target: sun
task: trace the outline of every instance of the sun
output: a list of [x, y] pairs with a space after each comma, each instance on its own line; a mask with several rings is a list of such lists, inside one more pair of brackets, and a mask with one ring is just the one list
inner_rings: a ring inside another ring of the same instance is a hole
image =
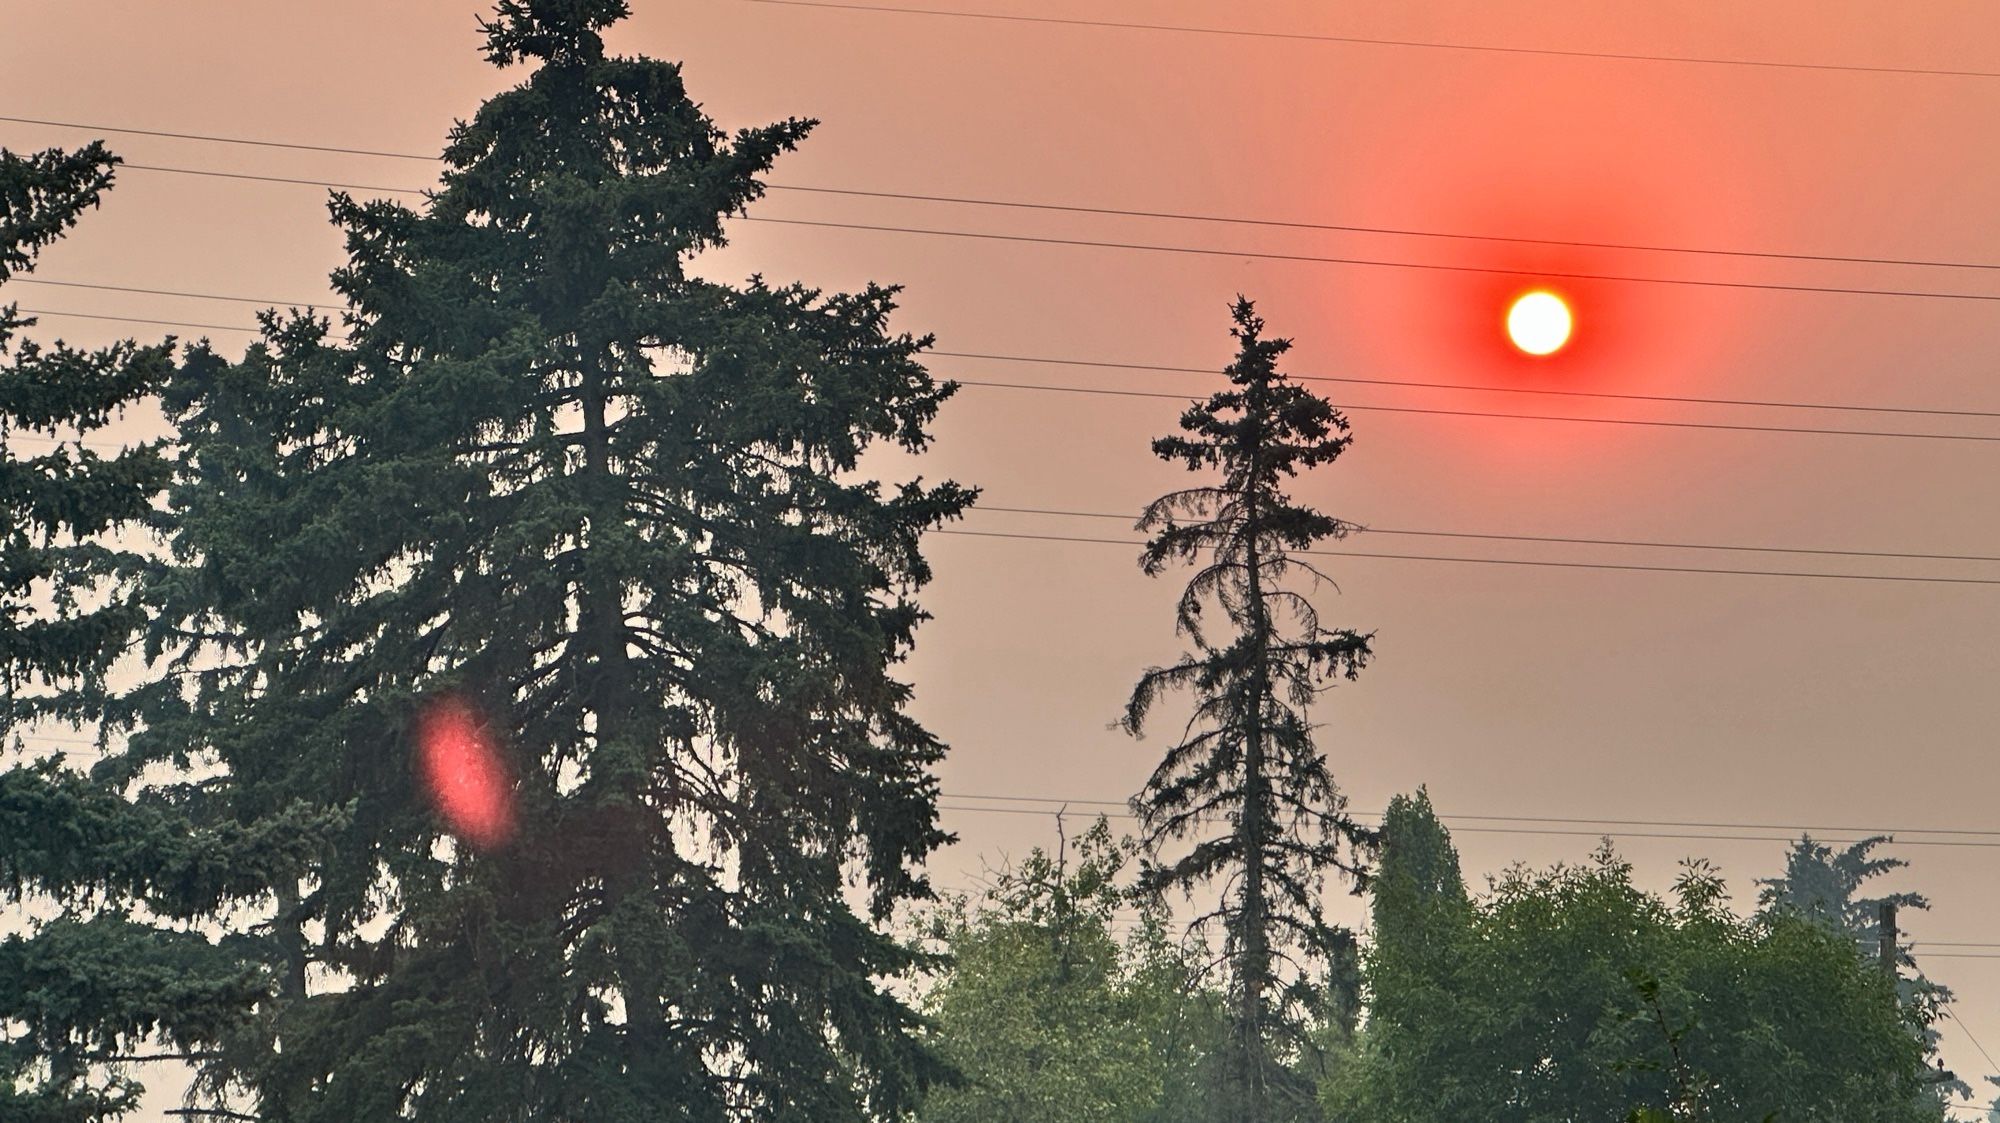
[[1510, 307], [1506, 319], [1508, 336], [1517, 348], [1528, 354], [1539, 356], [1549, 355], [1561, 349], [1569, 341], [1573, 324], [1571, 311], [1563, 299], [1555, 293], [1545, 290], [1534, 290], [1519, 296]]

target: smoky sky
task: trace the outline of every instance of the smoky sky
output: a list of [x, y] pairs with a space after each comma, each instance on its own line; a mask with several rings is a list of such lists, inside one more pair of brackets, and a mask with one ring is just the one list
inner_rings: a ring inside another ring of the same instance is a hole
[[[1446, 538], [1401, 531], [1946, 555], [2000, 555], [1993, 491], [2000, 449], [2000, 420], [1518, 394], [1465, 387], [1999, 411], [2000, 303], [1795, 289], [2000, 293], [1990, 270], [1668, 253], [1000, 208], [773, 190], [752, 216], [904, 228], [897, 232], [740, 221], [700, 271], [853, 288], [871, 280], [904, 284], [899, 328], [937, 336], [939, 374], [1064, 391], [967, 384], [943, 410], [929, 454], [872, 458], [870, 471], [981, 485], [986, 506], [1122, 515], [1187, 478], [1148, 453], [1181, 408], [1217, 376], [1076, 362], [1218, 369], [1229, 358], [1228, 302], [1253, 297], [1297, 374], [1362, 379], [1313, 385], [1350, 413], [1356, 441], [1343, 459], [1296, 482], [1297, 497], [1381, 532], [1357, 535], [1325, 567], [1339, 585], [1311, 593], [1330, 624], [1375, 632], [1376, 661], [1314, 711], [1333, 771], [1361, 811], [1427, 784], [1471, 874], [1584, 857], [1606, 832], [1656, 887], [1686, 854], [1718, 860], [1744, 907], [1794, 831], [1630, 826], [1631, 820], [1812, 826], [1823, 836], [1991, 825], [2000, 585], [1674, 572], [1684, 568], [2000, 580], [2000, 563]], [[2000, 79], [1568, 57], [1014, 23], [744, 3], [637, 1], [613, 48], [684, 61], [692, 91], [727, 129], [802, 115], [823, 123], [771, 176], [775, 184], [1574, 242], [1959, 262], [2000, 262]], [[933, 862], [942, 887], [1055, 838], [1051, 804], [992, 801], [997, 795], [1071, 800], [1072, 821], [1136, 790], [1167, 738], [1136, 741], [1109, 728], [1138, 673], [1175, 657], [1174, 580], [1142, 577], [1133, 546], [1026, 538], [1136, 538], [1116, 519], [979, 511], [926, 545], [937, 574], [914, 661], [915, 712], [953, 748], [942, 770], [946, 824], [961, 840]], [[477, 3], [0, 3], [0, 114], [49, 120], [427, 154], [484, 96], [520, 78], [478, 58]], [[17, 150], [104, 137], [131, 163], [104, 207], [44, 258], [39, 278], [322, 303], [341, 250], [319, 187], [175, 174], [181, 168], [394, 188], [430, 184], [434, 163], [0, 123], [0, 143]], [[1134, 1], [983, 9], [1471, 45], [2000, 71], [2000, 13], [1981, 5], [1601, 5], [1572, 0], [1325, 7], [1302, 0], [1225, 6]], [[1985, 941], [1997, 922], [1988, 849], [1903, 837], [1898, 885], [1926, 892], [1935, 908], [1904, 919], [1926, 973], [1956, 989], [1965, 1025], [2000, 1044], [2000, 961], [1925, 956], [1924, 941]], [[1532, 278], [1457, 267], [1647, 278], [1561, 282], [1578, 315], [1575, 347], [1541, 363], [1510, 353], [1499, 331], [1505, 301]], [[250, 324], [256, 304], [24, 285], [8, 293], [27, 307], [228, 326]], [[171, 332], [240, 349], [241, 333], [49, 317], [37, 333], [86, 343]], [[1955, 1026], [1944, 1055], [1964, 1075], [1988, 1071]], [[1931, 434], [1920, 438], [1789, 432], [1801, 428]], [[1059, 243], [1106, 242], [1201, 249], [1180, 253]], [[908, 232], [1032, 235], [1039, 243]]]

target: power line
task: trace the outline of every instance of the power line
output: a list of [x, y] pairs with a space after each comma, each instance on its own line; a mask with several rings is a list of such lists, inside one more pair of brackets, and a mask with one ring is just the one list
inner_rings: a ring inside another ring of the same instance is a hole
[[220, 135], [174, 132], [10, 116], [0, 116], [1, 122], [60, 128], [83, 129], [93, 131], [238, 145], [415, 160], [437, 160], [436, 156], [389, 151], [253, 139]]
[[[1440, 816], [1456, 832], [1512, 834], [1564, 837], [1601, 837], [1750, 842], [1795, 842], [1791, 835], [1718, 834], [1700, 830], [1636, 831], [1617, 829], [1630, 826], [1726, 829], [1730, 830], [1845, 831], [1866, 834], [1940, 833], [1988, 836], [2000, 835], [2000, 831], [1915, 828], [1907, 832], [1858, 827], [1666, 820], [1644, 820], [1525, 816], [1459, 815]], [[1033, 803], [1049, 805], [1027, 808], [982, 806], [974, 804], [938, 804], [940, 811], [1047, 816], [1071, 806], [1124, 807], [1116, 801], [1057, 797], [998, 795], [954, 791], [940, 793], [944, 798]], [[2000, 841], [1897, 838], [1898, 844], [2000, 848]], [[1463, 821], [1521, 823], [1593, 824], [1592, 829], [1579, 830], [1475, 825]], [[2000, 948], [2000, 941], [1915, 941], [1915, 947]], [[1105, 817], [1132, 820], [1138, 817], [1127, 810], [1094, 812]], [[81, 739], [36, 735], [38, 741], [74, 744], [86, 743]], [[1986, 958], [1959, 953], [1925, 952], [1929, 958]], [[64, 753], [73, 756], [102, 756], [95, 748]], [[1358, 817], [1379, 818], [1380, 812], [1363, 812]], [[1822, 839], [1837, 844], [1855, 840]]]
[[1848, 264], [2000, 270], [2000, 263], [1742, 250], [1450, 232], [1421, 229], [1079, 205], [947, 195], [773, 184], [767, 188], [792, 192], [1078, 214], [1287, 229], [1556, 247]]
[[[1738, 399], [1478, 385], [1474, 384], [1307, 374], [1289, 375], [1295, 381], [1387, 387], [1518, 394], [1642, 402], [1960, 417], [1971, 419], [2000, 419], [2000, 410], [1978, 410], [1929, 407], [1909, 407], [1755, 399]], [[10, 282], [90, 290], [275, 306], [314, 307], [334, 301], [285, 299], [47, 279], [30, 276], [16, 276]], [[1215, 375], [1216, 370], [1197, 367], [979, 352], [931, 351], [933, 357], [1100, 369]], [[221, 330], [253, 330], [219, 325], [181, 325], [211, 327]], [[1156, 396], [1183, 398], [1199, 396], [1165, 394]], [[1847, 432], [1814, 429], [1809, 432]], [[1903, 435], [1870, 433], [1864, 435]]]
[[[83, 312], [27, 308], [18, 308], [19, 313], [31, 316], [96, 320], [202, 330], [226, 331], [261, 335], [261, 328], [250, 326], [216, 324]], [[16, 283], [26, 278], [12, 278], [9, 283]]]
[[[1340, 407], [1348, 411], [1580, 424], [1612, 425], [1695, 430], [1988, 443], [2000, 442], [2000, 435], [1870, 430], [1625, 418], [1601, 418], [1399, 406], [1345, 404]], [[1201, 400], [1202, 394], [1126, 390], [955, 378], [959, 385], [990, 389], [1156, 399], [1190, 402]], [[255, 327], [56, 310], [22, 308], [21, 312], [35, 316], [79, 318], [172, 327], [259, 334]], [[44, 282], [34, 278], [14, 278], [17, 282], [63, 284], [74, 287], [251, 303], [282, 303], [294, 307], [313, 307], [315, 302], [266, 302], [243, 297], [69, 282]], [[1380, 384], [1391, 385], [1391, 380], [1380, 380]]]
[[[968, 238], [985, 242], [1018, 242], [1035, 246], [1058, 246], [1222, 258], [1373, 268], [1559, 280], [1581, 280], [1619, 284], [1658, 284], [1766, 292], [1801, 292], [1839, 296], [1898, 296], [1928, 300], [1973, 300], [1977, 302], [2000, 302], [2000, 294], [1883, 288], [1857, 288], [1771, 282], [1733, 282], [1578, 272], [1563, 270], [1514, 270], [1497, 266], [1455, 266], [1433, 262], [1400, 262], [1383, 258], [1344, 258], [1327, 254], [1276, 254], [1259, 250], [1216, 250], [1202, 246], [1164, 246], [1150, 242], [1102, 242], [1085, 238], [1054, 238], [1037, 234], [1003, 234], [922, 226], [893, 226], [871, 222], [836, 222], [739, 214], [737, 222], [766, 222], [780, 226], [815, 226], [824, 230], [862, 230], [879, 234], [922, 234], [936, 238]], [[317, 180], [296, 180], [279, 176], [261, 176], [130, 163], [137, 170], [245, 180], [402, 194], [422, 194], [422, 188], [390, 188]], [[1927, 264], [1949, 268], [2000, 268], [1992, 265], [1963, 262], [1895, 262], [1884, 257], [1885, 264]], [[1657, 252], [1695, 252], [1762, 258], [1781, 255], [1721, 250], [1669, 250], [1661, 245]], [[992, 206], [1033, 206], [1038, 209], [1043, 204], [1012, 204], [995, 200], [961, 200]], [[1806, 260], [1840, 260], [1872, 265], [1863, 258], [1833, 258], [1829, 256], [1797, 256]], [[815, 188], [827, 194], [857, 194], [868, 197], [877, 192], [850, 192], [833, 188]], [[1463, 234], [1430, 234], [1434, 238], [1485, 238]], [[1093, 208], [1059, 208], [1088, 213]], [[1583, 242], [1574, 242], [1574, 246], [1589, 246]]]
[[117, 285], [107, 283], [54, 280], [32, 276], [9, 277], [6, 282], [96, 291], [159, 296], [272, 306], [310, 307], [333, 303], [332, 299], [319, 301], [300, 301], [195, 292], [184, 290]]
[[1778, 69], [1974, 78], [2000, 78], [2000, 72], [1909, 67], [1799, 62], [1501, 46], [1280, 31], [1271, 31], [910, 7], [818, 0], [741, 0], [748, 3], [857, 12], [957, 18], [1001, 22], [1187, 34], [1465, 52]]
[[[1382, 552], [1309, 550], [1296, 552], [1314, 556], [1459, 564], [1654, 573], [1768, 577], [1804, 579], [1989, 586], [2000, 585], [2000, 579], [1917, 575], [1867, 574], [1589, 562], [1407, 554]], [[930, 533], [985, 538], [1114, 545], [1135, 548], [1144, 547], [1143, 541], [1076, 536], [1050, 535], [939, 528]]]
[[[772, 191], [1063, 213], [1284, 229], [1557, 247], [1842, 264], [1985, 270], [2000, 270], [2000, 262], [1986, 262], [1678, 246], [1437, 231], [1414, 228], [1260, 218], [951, 195], [775, 183], [765, 183], [765, 188]], [[426, 188], [362, 184], [339, 181], [133, 163], [120, 165], [128, 170], [349, 190], [418, 195], [426, 193]]]
[[[1585, 824], [1715, 830], [1763, 830], [1767, 831], [1852, 833], [1868, 836], [1893, 836], [1900, 842], [1903, 835], [1945, 834], [2000, 839], [2000, 830], [1971, 828], [1963, 829], [1930, 827], [1880, 828], [1868, 826], [1697, 820], [1645, 820], [1624, 818], [1500, 815], [1453, 813], [1438, 816], [1447, 824], [1462, 821], [1514, 823]], [[956, 791], [941, 792], [947, 798], [1050, 805], [1128, 808], [1126, 801], [1050, 796], [1034, 796]], [[1361, 818], [1380, 818], [1384, 811], [1353, 812]], [[1051, 808], [1045, 806], [1034, 810], [1039, 814], [1050, 814]]]
[[1945, 1004], [1944, 1009], [1945, 1014], [1959, 1025], [1960, 1029], [1985, 1059], [1990, 1068], [1996, 1071], [2000, 1071], [2000, 1062], [1995, 1062], [1992, 1056], [1972, 1033], [1969, 1028], [1956, 1014], [1951, 1004]]
[[[1643, 402], [1947, 416], [1988, 419], [2000, 418], [2000, 411], [1973, 410], [1756, 399], [1743, 399], [1503, 386], [1309, 374], [1287, 374], [1288, 378], [1297, 381], [1581, 398]], [[926, 353], [931, 356], [1035, 365], [1067, 366], [1128, 371], [1217, 375], [1215, 368], [993, 353], [934, 350]]]
[[[1357, 526], [1355, 532], [1372, 535], [1431, 537], [1532, 543], [1686, 550], [1701, 550], [1911, 560], [2000, 563], [2000, 555], [1920, 553], [1847, 549], [1774, 547], [1730, 544], [1591, 538], [1564, 536], [1460, 532]], [[997, 506], [980, 503], [969, 509], [974, 513], [985, 512], [1115, 520], [1129, 524], [1135, 522], [1134, 516], [1102, 512], [1088, 512], [1042, 508]]]
[[[1455, 832], [1562, 837], [1659, 839], [1674, 840], [1790, 843], [1798, 840], [1792, 835], [1727, 834], [1686, 831], [1638, 831], [1614, 829], [1568, 829], [1549, 827], [1517, 827], [1466, 825], [1461, 824], [1449, 828]], [[937, 808], [942, 811], [1006, 814], [1045, 817], [1054, 813], [1052, 808], [999, 807], [940, 803]], [[1933, 839], [1898, 840], [1898, 845], [1952, 847], [1982, 849], [2000, 849], [2000, 841]], [[1096, 813], [1108, 818], [1135, 820], [1139, 817], [1129, 812], [1101, 811]], [[1861, 839], [1829, 838], [1818, 840], [1831, 844], [1850, 844]]]
[[[1349, 412], [1375, 412], [1435, 416], [1489, 418], [1530, 421], [1782, 434], [1959, 441], [1986, 443], [2000, 441], [2000, 435], [1886, 431], [1622, 418], [1596, 418], [1377, 405], [1342, 405], [1338, 407]], [[1048, 384], [1016, 383], [954, 378], [958, 384], [971, 387], [1199, 402], [1205, 395], [1199, 394], [1125, 390]]]
[[[1887, 828], [1869, 826], [1701, 820], [1661, 820], [1602, 817], [1510, 815], [1453, 813], [1438, 816], [1445, 823], [1515, 823], [1625, 827], [1649, 827], [1703, 830], [1814, 832], [1890, 836], [1898, 843], [1923, 844], [1904, 835], [1951, 835], [1996, 839], [1987, 845], [2000, 846], [2000, 829], [1917, 827]], [[987, 802], [1035, 804], [1025, 809], [969, 807], [961, 809], [1001, 811], [1049, 816], [1069, 807], [1116, 809], [1105, 814], [1118, 818], [1134, 818], [1127, 801], [1067, 796], [1038, 796], [948, 790], [939, 792], [942, 798]], [[102, 756], [95, 739], [35, 733], [25, 736], [39, 743], [82, 746], [74, 751], [64, 750], [68, 756]], [[2000, 942], [1986, 943], [1920, 941], [1931, 946], [2000, 947]], [[1380, 811], [1352, 811], [1358, 818], [1377, 819], [1385, 813]], [[1745, 837], [1740, 835], [1702, 835], [1722, 839]]]
[[[2000, 442], [2000, 435], [1958, 434], [1927, 432], [1885, 431], [1640, 419], [1597, 418], [1373, 405], [1342, 405], [1342, 409], [1352, 412], [1398, 413], [1416, 415], [1741, 432], [1993, 443]], [[1191, 402], [1200, 400], [1201, 395], [1192, 394], [954, 379], [959, 385], [982, 388], [1156, 399]], [[205, 330], [260, 334], [260, 329], [253, 327], [57, 310], [22, 308], [21, 313], [42, 317], [73, 318]], [[215, 297], [211, 299], [239, 300], [233, 297]]]
[[[1898, 560], [2000, 563], [2000, 555], [1935, 553], [1807, 547], [1779, 547], [1721, 543], [1683, 542], [1392, 528], [1360, 527], [1361, 532], [1378, 535], [1527, 543], [1679, 550], [1697, 550]], [[1324, 556], [1382, 558], [1489, 564], [1512, 564], [1670, 572], [1981, 584], [1997, 584], [2000, 580], [1988, 580], [1896, 575], [1811, 573], [1693, 567], [1638, 566], [1511, 559], [1401, 555], [1342, 550], [1310, 552]], [[1131, 521], [1130, 515], [1045, 508], [978, 505], [971, 510], [981, 512]], [[1070, 541], [1143, 546], [1143, 541], [942, 529], [938, 533], [1051, 541]], [[122, 317], [86, 317], [226, 330], [252, 331], [223, 325], [197, 325]], [[1520, 416], [1507, 414], [1477, 414], [1453, 410], [1453, 415], [1505, 418]], [[1789, 432], [1839, 433], [1833, 430], [1783, 430]], [[65, 443], [55, 438], [24, 438], [53, 443]], [[1078, 388], [1047, 387], [1086, 393]], [[1587, 419], [1543, 418], [1547, 420], [1601, 420]], [[1924, 434], [1868, 434], [1920, 436]], [[1396, 407], [1349, 407], [1363, 409]]]
[[[1658, 277], [1623, 274], [1510, 268], [1324, 255], [1300, 254], [984, 232], [939, 228], [737, 215], [739, 221], [858, 231], [1213, 257], [1564, 280], [1818, 294], [1895, 297], [1984, 302], [2000, 302], [2000, 294]], [[1828, 255], [1792, 255], [1761, 252], [1633, 246], [1621, 248], [1743, 256], [1986, 269], [2000, 268], [2000, 264], [1835, 257]], [[126, 166], [140, 170], [395, 193], [422, 194], [424, 189], [359, 185], [328, 181], [133, 164]], [[993, 206], [1022, 206], [1092, 213], [1099, 209], [968, 199], [954, 200]], [[1401, 231], [1421, 236], [1516, 241], [1450, 233]], [[821, 188], [819, 192], [871, 196], [880, 193]], [[1588, 247], [1591, 243], [1556, 243]], [[1601, 242], [1602, 248], [1620, 248]]]
[[[782, 226], [814, 226], [828, 230], [864, 230], [881, 234], [920, 234], [937, 238], [970, 238], [974, 240], [1140, 252], [1282, 262], [1468, 274], [1623, 284], [1658, 284], [1766, 292], [1799, 292], [1837, 296], [1896, 296], [1926, 300], [1973, 300], [1977, 302], [2000, 302], [2000, 294], [1890, 288], [1859, 288], [1771, 282], [1734, 282], [1579, 272], [1564, 270], [1517, 270], [1495, 266], [1457, 266], [1435, 262], [1400, 262], [1383, 258], [1345, 258], [1323, 254], [1276, 254], [1259, 250], [1218, 250], [1201, 246], [1162, 246], [1148, 242], [1102, 242], [1085, 238], [1055, 238], [1033, 234], [1006, 234], [909, 226], [758, 216], [736, 216], [740, 222], [768, 222]], [[1712, 254], [1742, 258], [1771, 258], [1855, 264], [1889, 264], [1975, 270], [2000, 270], [2000, 265], [1983, 262], [1930, 262], [1900, 258], [1849, 258], [1827, 254], [1779, 254], [1757, 250], [1720, 250], [1596, 242], [1574, 242], [1412, 230], [1249, 220], [1097, 208], [945, 196], [910, 196], [893, 192], [868, 192], [838, 188], [795, 188], [768, 183], [775, 190], [794, 190], [870, 198], [927, 198], [941, 202], [1098, 214], [1126, 214], [1140, 218], [1180, 218], [1197, 222], [1232, 222], [1262, 226], [1303, 226], [1322, 229], [1487, 242], [1520, 242], [1618, 250], [1645, 250], [1667, 254]], [[395, 194], [424, 194], [424, 188], [394, 188], [280, 176], [254, 176], [237, 172], [212, 172], [195, 168], [168, 168], [151, 164], [127, 164], [133, 170], [244, 180]], [[775, 0], [747, 0], [751, 2], [771, 2]]]
[[378, 192], [392, 194], [420, 195], [426, 193], [424, 188], [358, 184], [326, 180], [233, 172], [205, 169], [194, 169], [134, 163], [125, 163], [120, 167], [130, 170], [227, 179], [266, 183], [321, 187], [342, 190]]
[[[1599, 418], [1375, 405], [1342, 405], [1342, 409], [1352, 412], [1396, 413], [1414, 415], [1717, 431], [1991, 443], [2000, 442], [2000, 435], [1837, 429], [1803, 426], [1785, 426], [1622, 418]], [[1194, 394], [955, 379], [959, 385], [981, 388], [1170, 400], [1184, 402], [1199, 401], [1201, 396]], [[20, 313], [41, 317], [71, 318], [205, 330], [260, 334], [256, 327], [22, 307]], [[236, 297], [211, 297], [211, 299], [242, 300]]]
[[[1521, 386], [1478, 386], [1461, 382], [1417, 382], [1395, 378], [1363, 378], [1322, 374], [1293, 374], [1293, 382], [1324, 382], [1354, 386], [1384, 386], [1414, 390], [1459, 390], [1481, 394], [1534, 394], [1542, 396], [1697, 406], [1744, 406], [1774, 410], [1832, 410], [1862, 414], [1902, 414], [1983, 420], [2000, 419], [2000, 410], [1950, 410], [1920, 406], [1861, 406], [1839, 402], [1785, 402], [1747, 398], [1695, 398], [1673, 394], [1617, 394], [1595, 390], [1543, 390]], [[295, 308], [314, 308], [323, 302], [176, 290], [15, 276], [13, 283], [157, 296]], [[991, 352], [930, 352], [930, 356], [1037, 366], [1075, 366], [1097, 370], [1134, 370], [1164, 374], [1216, 374], [1213, 369], [1184, 366], [998, 354]], [[1841, 436], [1939, 436], [1943, 434], [1851, 434], [1845, 430], [1781, 430], [1785, 432], [1824, 432]], [[175, 324], [153, 323], [238, 332], [253, 330], [217, 324]], [[1018, 384], [987, 384], [969, 381], [967, 386], [1002, 386], [1027, 388]], [[62, 312], [40, 312], [40, 316], [79, 316]], [[1149, 394], [1161, 398], [1193, 398], [1176, 394]]]
[[818, 228], [1058, 246], [1286, 262], [1387, 268], [1497, 276], [1799, 293], [1917, 298], [2000, 303], [2000, 294], [1955, 292], [1655, 277], [1631, 275], [1414, 262], [1385, 259], [1257, 251], [971, 231], [943, 228], [738, 215], [739, 221]]

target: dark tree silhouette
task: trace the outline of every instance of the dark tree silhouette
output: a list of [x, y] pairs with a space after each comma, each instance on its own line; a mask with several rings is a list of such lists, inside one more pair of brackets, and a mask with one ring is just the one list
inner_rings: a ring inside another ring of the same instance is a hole
[[[0, 530], [0, 714], [11, 723], [45, 717], [84, 718], [110, 663], [124, 648], [142, 617], [132, 595], [136, 556], [107, 546], [107, 533], [157, 522], [150, 504], [166, 487], [167, 466], [157, 445], [139, 445], [107, 458], [82, 443], [124, 409], [154, 392], [171, 368], [172, 343], [142, 346], [126, 341], [93, 352], [15, 340], [21, 329], [34, 325], [11, 303], [0, 309]], [[62, 236], [108, 190], [117, 160], [97, 144], [73, 153], [51, 150], [27, 157], [0, 151], [0, 283], [32, 267], [39, 251]], [[36, 595], [57, 611], [38, 610]]]
[[[724, 241], [724, 221], [762, 195], [759, 178], [812, 127], [797, 119], [725, 136], [689, 96], [676, 65], [609, 54], [600, 35], [627, 12], [622, 0], [505, 0], [484, 30], [490, 61], [534, 70], [452, 133], [441, 187], [419, 208], [334, 197], [350, 258], [333, 280], [348, 304], [343, 343], [310, 317], [267, 317], [265, 337], [240, 364], [196, 353], [168, 402], [188, 449], [176, 496], [183, 566], [162, 589], [181, 634], [215, 641], [183, 650], [187, 674], [139, 703], [152, 720], [130, 763], [202, 745], [227, 769], [235, 806], [249, 811], [300, 797], [354, 813], [309, 877], [280, 885], [273, 931], [284, 992], [228, 1061], [229, 1077], [271, 1120], [849, 1120], [900, 1117], [939, 1071], [890, 982], [920, 958], [887, 927], [892, 909], [929, 891], [916, 867], [936, 845], [936, 739], [903, 711], [911, 690], [894, 675], [925, 615], [911, 598], [930, 576], [918, 539], [972, 499], [957, 484], [881, 486], [856, 470], [871, 445], [918, 451], [950, 387], [919, 362], [928, 341], [890, 331], [894, 289], [828, 295], [799, 286], [728, 285], [693, 276], [689, 260]], [[512, 804], [512, 832], [454, 836], [413, 776], [427, 720], [442, 712], [490, 747], [476, 777]]]
[[[1348, 533], [1352, 526], [1291, 500], [1286, 487], [1295, 474], [1336, 460], [1352, 439], [1339, 411], [1276, 369], [1290, 341], [1266, 338], [1251, 301], [1239, 298], [1233, 310], [1239, 354], [1225, 372], [1232, 385], [1182, 414], [1181, 433], [1155, 440], [1154, 453], [1191, 471], [1219, 473], [1218, 482], [1169, 493], [1148, 506], [1138, 526], [1153, 533], [1142, 557], [1143, 571], [1154, 577], [1176, 562], [1199, 565], [1177, 606], [1177, 628], [1195, 647], [1175, 665], [1148, 670], [1134, 689], [1122, 725], [1136, 736], [1163, 695], [1183, 689], [1194, 696], [1194, 715], [1133, 803], [1155, 848], [1169, 840], [1194, 840], [1185, 853], [1141, 875], [1148, 890], [1194, 889], [1221, 878], [1221, 900], [1196, 923], [1220, 922], [1231, 972], [1230, 1072], [1239, 1120], [1271, 1119], [1276, 1102], [1310, 1094], [1303, 1081], [1281, 1062], [1299, 1045], [1312, 965], [1340, 946], [1344, 935], [1325, 921], [1319, 902], [1325, 874], [1335, 870], [1361, 883], [1374, 835], [1351, 820], [1306, 716], [1308, 706], [1337, 680], [1354, 677], [1370, 654], [1368, 635], [1324, 627], [1312, 602], [1286, 583], [1297, 575], [1329, 583], [1299, 552]], [[1205, 826], [1221, 819], [1223, 833], [1203, 838]]]
[[[158, 790], [130, 792], [119, 778], [86, 775], [56, 756], [0, 771], [0, 900], [31, 903], [28, 922], [0, 941], [0, 1116], [11, 1123], [76, 1123], [117, 1118], [138, 1104], [137, 1056], [202, 1056], [215, 1049], [268, 992], [257, 958], [238, 944], [216, 944], [187, 924], [262, 898], [272, 880], [300, 870], [323, 824], [308, 814], [273, 816], [265, 830], [210, 829], [196, 824], [171, 796]], [[92, 351], [17, 339], [33, 323], [11, 303], [0, 309], [0, 739], [18, 744], [22, 730], [48, 726], [109, 736], [107, 673], [133, 646], [147, 616], [140, 594], [143, 534], [162, 525], [153, 503], [166, 487], [169, 467], [156, 443], [139, 444], [107, 456], [92, 448], [107, 423], [154, 393], [171, 371], [173, 345], [122, 342]], [[19, 155], [0, 150], [0, 282], [32, 268], [38, 251], [60, 237], [109, 189], [117, 159], [96, 144], [78, 150]]]

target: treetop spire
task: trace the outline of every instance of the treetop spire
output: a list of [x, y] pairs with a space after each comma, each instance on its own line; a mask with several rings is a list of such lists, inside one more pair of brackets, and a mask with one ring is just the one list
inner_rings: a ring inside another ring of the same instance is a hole
[[498, 0], [493, 20], [480, 20], [480, 28], [487, 38], [486, 55], [497, 66], [503, 67], [530, 58], [560, 65], [593, 61], [604, 57], [600, 31], [630, 14], [627, 0]]

